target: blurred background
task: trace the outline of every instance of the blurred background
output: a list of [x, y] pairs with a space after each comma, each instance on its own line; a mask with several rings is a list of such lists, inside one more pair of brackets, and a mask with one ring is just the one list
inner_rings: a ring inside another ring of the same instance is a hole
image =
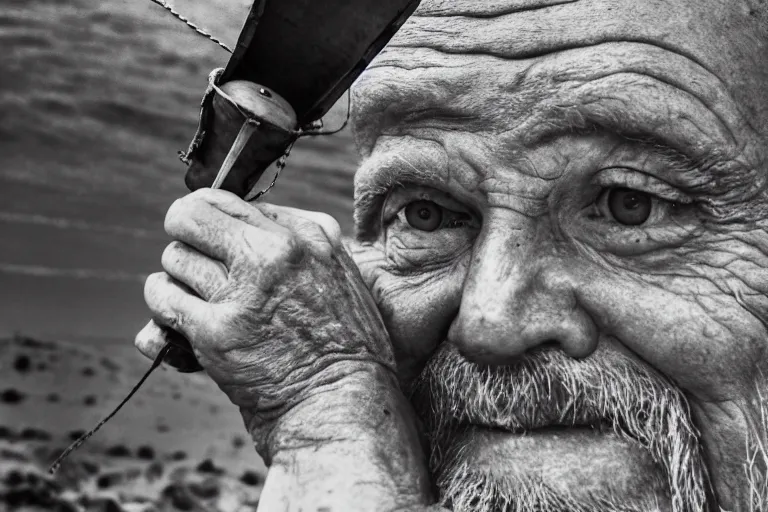
[[[169, 241], [161, 228], [168, 205], [187, 192], [183, 184], [185, 169], [176, 152], [186, 149], [196, 129], [199, 105], [211, 69], [225, 66], [230, 54], [197, 34], [149, 0], [0, 0], [0, 333], [0, 510], [233, 510], [255, 510], [265, 470], [246, 436], [239, 413], [203, 374], [184, 375], [162, 366], [124, 409], [51, 477], [45, 470], [64, 448], [118, 404], [150, 365], [133, 347], [133, 337], [148, 319], [142, 295], [144, 276], [159, 269], [160, 253]], [[352, 178], [357, 160], [348, 128], [337, 135], [299, 140], [276, 187], [265, 197], [266, 201], [331, 213], [349, 235], [352, 231]], [[248, 0], [173, 0], [171, 5], [233, 47], [250, 6]], [[347, 109], [344, 97], [325, 119], [326, 129], [342, 125]], [[270, 170], [261, 181], [271, 181]]]

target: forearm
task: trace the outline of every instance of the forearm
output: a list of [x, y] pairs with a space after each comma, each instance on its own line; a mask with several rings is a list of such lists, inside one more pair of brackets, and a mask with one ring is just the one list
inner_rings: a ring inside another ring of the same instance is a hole
[[390, 372], [379, 366], [346, 376], [340, 381], [314, 394], [279, 419], [266, 438], [270, 467], [260, 501], [260, 510], [278, 511], [307, 510], [345, 511], [352, 510], [370, 511], [389, 510], [421, 512], [436, 509], [429, 505], [433, 502], [425, 454], [419, 438], [415, 417], [408, 402], [402, 394]]

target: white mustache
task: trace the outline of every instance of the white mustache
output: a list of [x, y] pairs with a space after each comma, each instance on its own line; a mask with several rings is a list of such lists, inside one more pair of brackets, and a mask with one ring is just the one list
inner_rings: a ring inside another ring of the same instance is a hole
[[668, 478], [673, 510], [704, 510], [709, 483], [696, 429], [692, 422], [687, 402], [681, 391], [663, 376], [615, 351], [601, 348], [585, 360], [574, 360], [556, 349], [534, 352], [512, 365], [495, 367], [478, 365], [464, 359], [453, 346], [445, 343], [430, 360], [411, 390], [412, 399], [425, 424], [432, 446], [432, 468], [438, 475], [456, 462], [457, 452], [450, 442], [457, 430], [468, 424], [490, 426], [516, 432], [548, 426], [607, 425], [618, 435], [635, 440], [645, 447]]

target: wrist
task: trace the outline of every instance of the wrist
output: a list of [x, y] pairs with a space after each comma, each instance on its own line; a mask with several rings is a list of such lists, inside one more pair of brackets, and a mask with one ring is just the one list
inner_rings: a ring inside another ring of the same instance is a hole
[[318, 377], [312, 386], [290, 403], [276, 410], [247, 408], [241, 408], [241, 414], [258, 452], [268, 465], [277, 452], [303, 449], [337, 443], [361, 443], [381, 435], [383, 430], [396, 430], [406, 432], [420, 444], [416, 418], [409, 403], [400, 390], [396, 378], [391, 370], [378, 363], [349, 361], [336, 364], [332, 371]]
[[345, 376], [331, 384], [319, 387], [266, 428], [253, 416], [248, 426], [260, 453], [269, 467], [263, 498], [264, 503], [276, 504], [288, 500], [296, 511], [304, 507], [321, 508], [326, 505], [329, 510], [412, 510], [420, 510], [433, 501], [425, 454], [414, 414], [410, 404], [400, 390], [394, 374], [380, 365], [371, 364]]

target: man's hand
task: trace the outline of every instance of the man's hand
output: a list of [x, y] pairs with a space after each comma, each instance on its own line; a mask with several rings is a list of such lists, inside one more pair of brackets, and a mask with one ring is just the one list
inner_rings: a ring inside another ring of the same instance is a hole
[[[225, 191], [202, 189], [174, 202], [167, 214], [164, 228], [174, 240], [162, 255], [163, 272], [151, 275], [146, 282], [145, 297], [155, 323], [178, 331], [189, 340], [199, 362], [235, 405], [268, 423], [311, 393], [373, 364], [393, 369], [391, 347], [379, 314], [355, 267], [342, 245], [339, 225], [328, 215], [266, 204], [248, 203]], [[154, 357], [166, 343], [158, 326], [151, 322], [136, 338], [136, 347], [148, 357]]]
[[338, 224], [327, 215], [264, 204], [250, 204], [221, 190], [201, 189], [175, 202], [168, 212], [164, 228], [175, 240], [162, 255], [163, 272], [148, 277], [144, 296], [154, 318], [136, 337], [136, 347], [152, 359], [166, 343], [159, 325], [176, 330], [188, 339], [200, 364], [240, 410], [259, 451], [271, 467], [260, 502], [268, 510], [326, 509], [331, 510], [422, 510], [431, 500], [430, 481], [413, 411], [397, 385], [390, 342], [374, 301], [342, 244]]

